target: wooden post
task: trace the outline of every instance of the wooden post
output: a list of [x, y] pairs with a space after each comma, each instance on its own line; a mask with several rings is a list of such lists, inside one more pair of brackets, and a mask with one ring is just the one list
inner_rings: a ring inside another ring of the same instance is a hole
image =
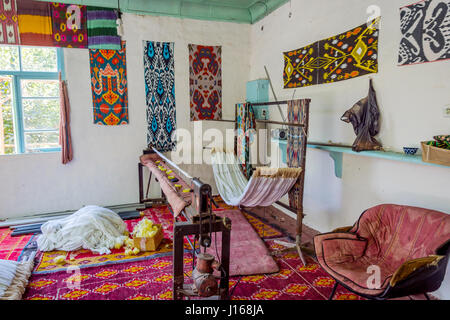
[[306, 265], [306, 262], [301, 252], [301, 241], [303, 222], [304, 215], [303, 208], [304, 183], [305, 173], [306, 158], [307, 144], [307, 137], [309, 125], [309, 105], [311, 100], [307, 99], [304, 103], [304, 117], [303, 121], [304, 129], [301, 141], [301, 150], [300, 167], [303, 168], [298, 181], [299, 185], [299, 189], [297, 203], [298, 204], [297, 211], [297, 230], [296, 241], [297, 249], [299, 252], [300, 257], [304, 265]]
[[174, 244], [173, 247], [173, 300], [181, 300], [183, 296], [180, 291], [183, 289], [184, 281], [183, 265], [184, 241], [184, 236], [183, 227], [188, 223], [178, 222], [174, 222], [173, 239]]
[[[300, 158], [297, 165], [303, 169], [298, 179], [292, 188], [293, 188], [290, 192], [290, 207], [296, 208], [296, 248], [300, 258], [304, 265], [306, 265], [306, 261], [301, 250], [302, 246], [301, 240], [304, 214], [303, 209], [304, 180], [305, 174], [306, 155], [307, 145], [307, 137], [309, 121], [309, 107], [310, 99], [301, 100], [299, 107], [302, 108], [299, 113], [303, 118], [298, 120], [303, 124], [301, 137], [299, 150], [300, 154]], [[294, 165], [293, 163], [288, 163], [288, 167]], [[288, 121], [293, 121], [293, 119], [289, 119]]]
[[143, 203], [143, 192], [144, 194], [143, 187], [143, 166], [139, 161], [138, 165], [139, 189], [139, 203]]
[[[174, 242], [173, 249], [173, 300], [181, 300], [188, 292], [184, 285], [184, 262], [183, 258], [184, 248], [184, 237], [190, 235], [199, 235], [203, 232], [198, 223], [180, 222], [174, 222], [173, 241]], [[228, 299], [229, 277], [230, 245], [231, 220], [227, 218], [224, 220], [219, 220], [212, 223], [206, 222], [199, 222], [206, 228], [211, 228], [210, 231], [214, 233], [217, 232], [222, 232], [221, 265], [221, 277], [219, 287], [219, 291], [217, 295], [220, 299]]]
[[231, 221], [229, 218], [225, 218], [223, 227], [222, 228], [222, 236], [221, 269], [221, 278], [219, 286], [220, 296], [222, 300], [227, 300], [229, 297], [229, 274], [230, 252], [230, 247], [231, 225]]
[[5, 154], [5, 145], [4, 132], [3, 113], [3, 103], [6, 101], [0, 100], [0, 155]]

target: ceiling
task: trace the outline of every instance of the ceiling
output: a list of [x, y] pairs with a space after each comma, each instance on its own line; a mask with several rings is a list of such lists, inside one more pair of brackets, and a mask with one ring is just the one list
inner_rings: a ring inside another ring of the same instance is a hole
[[[67, 0], [59, 0], [58, 2], [65, 3], [117, 8], [119, 2], [121, 11], [130, 13], [177, 17], [216, 21], [225, 21], [229, 22], [253, 24], [268, 15], [282, 5], [290, 0]], [[51, 2], [51, 0], [39, 0]]]

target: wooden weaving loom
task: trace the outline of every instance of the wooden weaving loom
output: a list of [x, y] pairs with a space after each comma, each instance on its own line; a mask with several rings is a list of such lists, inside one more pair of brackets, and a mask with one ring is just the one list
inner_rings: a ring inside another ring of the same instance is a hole
[[[230, 242], [231, 226], [231, 220], [227, 218], [219, 218], [212, 211], [213, 204], [217, 207], [212, 197], [211, 186], [202, 182], [197, 178], [192, 177], [154, 148], [150, 146], [142, 155], [138, 164], [139, 182], [139, 195], [140, 203], [145, 203], [146, 208], [158, 204], [169, 204], [169, 208], [174, 216], [173, 245], [173, 300], [180, 300], [186, 297], [200, 297], [212, 299], [229, 299], [229, 279]], [[215, 262], [213, 256], [197, 251], [194, 244], [187, 238], [192, 250], [193, 257], [197, 257], [197, 265], [193, 272], [194, 286], [184, 285], [184, 237], [194, 235], [200, 246], [206, 250], [211, 244], [211, 233], [222, 232], [222, 245], [220, 263]], [[149, 199], [148, 195], [152, 174], [161, 187], [162, 198]], [[150, 170], [146, 196], [144, 199], [143, 172], [144, 165]], [[213, 269], [220, 271], [220, 278], [219, 285], [213, 275]], [[181, 215], [186, 218], [186, 222], [176, 220]], [[189, 183], [182, 179], [181, 175], [188, 179]]]
[[[281, 244], [288, 246], [288, 250], [296, 249], [302, 262], [306, 265], [306, 261], [303, 256], [302, 251], [310, 254], [314, 254], [314, 250], [301, 242], [304, 213], [303, 208], [304, 183], [307, 145], [307, 137], [309, 122], [309, 111], [310, 99], [300, 99], [296, 100], [291, 100], [270, 102], [254, 103], [246, 103], [248, 108], [255, 106], [277, 106], [281, 114], [281, 105], [288, 105], [288, 120], [282, 115], [283, 121], [263, 120], [255, 119], [255, 123], [282, 125], [288, 127], [288, 134], [287, 163], [288, 167], [299, 167], [303, 169], [297, 181], [289, 192], [289, 205], [277, 200], [276, 204], [295, 214], [296, 220], [274, 206], [266, 207], [255, 207], [251, 208], [241, 207], [243, 211], [254, 214], [267, 220], [271, 224], [275, 225], [284, 230], [296, 240], [295, 246], [286, 243]], [[238, 128], [237, 120], [238, 116], [237, 106], [236, 104], [235, 120], [215, 120], [213, 121], [234, 122], [236, 131]], [[237, 146], [238, 140], [235, 136], [235, 154], [237, 157]], [[244, 167], [248, 167], [248, 163], [244, 163]], [[245, 157], [247, 162], [249, 158]], [[268, 217], [265, 215], [268, 211]]]

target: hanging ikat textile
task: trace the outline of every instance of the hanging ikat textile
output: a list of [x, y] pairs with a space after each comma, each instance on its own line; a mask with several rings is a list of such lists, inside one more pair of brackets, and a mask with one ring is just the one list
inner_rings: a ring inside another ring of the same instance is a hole
[[236, 136], [235, 151], [236, 157], [241, 165], [242, 171], [244, 175], [248, 180], [252, 175], [252, 168], [250, 160], [250, 148], [254, 135], [254, 129], [256, 129], [256, 122], [253, 107], [249, 104], [239, 103], [241, 104], [236, 104], [236, 123], [235, 127], [236, 131]]
[[51, 4], [47, 2], [28, 0], [17, 1], [17, 6], [18, 22], [20, 34], [20, 44], [24, 45], [49, 46], [53, 46], [52, 24], [51, 13]]
[[283, 74], [284, 88], [290, 88], [303, 87], [317, 84], [330, 83], [349, 79], [368, 74], [378, 72], [378, 38], [379, 32], [378, 27], [380, 18], [377, 18], [369, 24], [365, 24], [342, 34], [319, 41], [311, 45], [299, 49], [284, 53], [284, 69]]
[[78, 5], [72, 5], [60, 3], [52, 3], [52, 15], [53, 37], [54, 46], [74, 48], [87, 48], [88, 34], [87, 36], [86, 13], [86, 6]]
[[404, 7], [400, 9], [401, 27], [402, 38], [400, 43], [399, 56], [399, 65], [405, 65], [450, 59], [450, 0], [427, 0]]
[[147, 141], [148, 145], [154, 147], [159, 151], [164, 152], [173, 151], [176, 146], [175, 132], [176, 126], [175, 94], [174, 61], [174, 44], [170, 42], [160, 42], [144, 41], [144, 70], [148, 125], [147, 136]]
[[0, 44], [19, 44], [19, 40], [18, 19], [16, 8], [16, 0], [0, 0]]
[[189, 44], [190, 82], [190, 115], [191, 121], [204, 120], [217, 120], [222, 118], [222, 100], [221, 57], [221, 46], [205, 46]]
[[128, 124], [128, 104], [127, 85], [126, 62], [126, 49], [125, 42], [122, 42], [122, 50], [89, 49], [90, 60], [91, 78], [92, 95], [94, 107], [94, 124], [107, 125], [115, 125]]
[[[291, 123], [303, 124], [305, 127], [299, 127], [289, 126], [287, 138], [287, 165], [291, 168], [295, 168], [304, 167], [307, 145], [308, 116], [310, 100], [308, 99], [301, 100], [296, 100], [288, 101], [288, 122]], [[298, 209], [303, 205], [297, 201], [299, 201], [299, 195], [302, 194], [303, 182], [299, 179], [294, 185], [289, 192], [289, 201], [290, 207]], [[304, 170], [301, 174], [304, 175]]]

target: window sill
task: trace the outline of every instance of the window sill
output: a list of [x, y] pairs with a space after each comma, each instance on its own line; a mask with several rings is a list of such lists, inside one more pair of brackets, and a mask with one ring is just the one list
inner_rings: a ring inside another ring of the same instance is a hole
[[26, 157], [38, 155], [49, 155], [60, 154], [61, 152], [61, 150], [53, 150], [51, 151], [45, 151], [37, 152], [23, 153], [5, 154], [0, 155], [0, 159], [8, 158], [21, 157]]

